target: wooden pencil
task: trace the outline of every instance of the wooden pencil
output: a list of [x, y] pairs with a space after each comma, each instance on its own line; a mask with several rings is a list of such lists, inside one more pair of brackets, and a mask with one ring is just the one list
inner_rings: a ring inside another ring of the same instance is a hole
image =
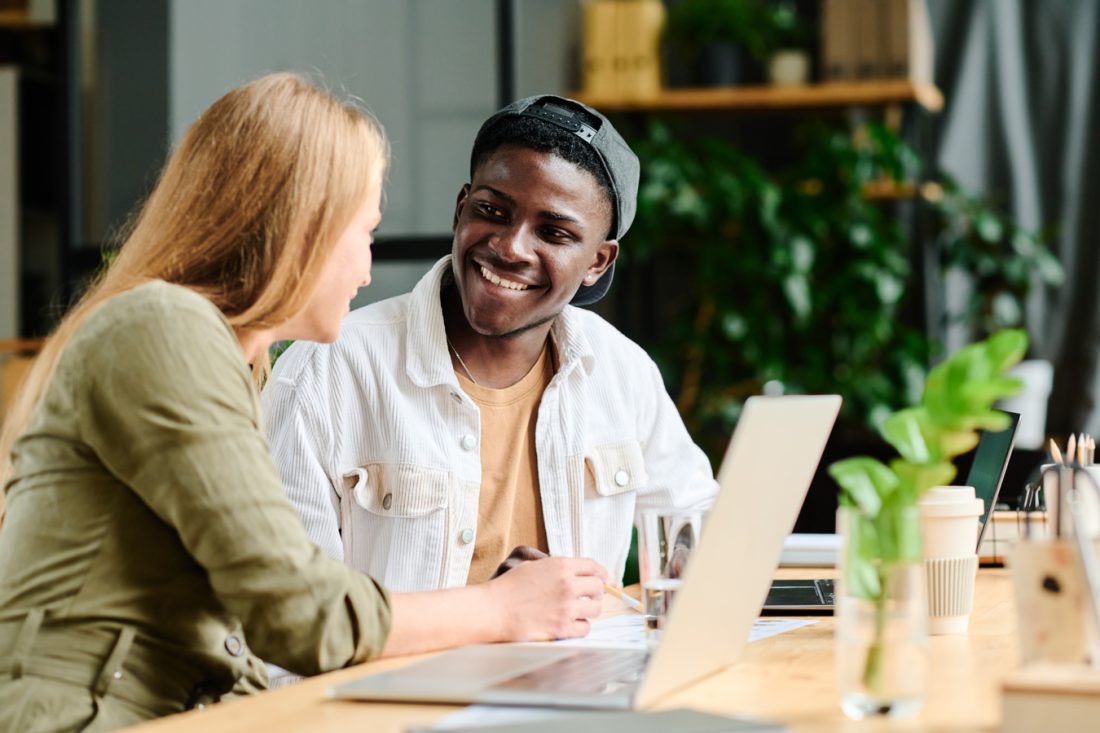
[[636, 599], [626, 594], [620, 589], [605, 583], [604, 589], [606, 593], [610, 594], [616, 597], [631, 609], [639, 613], [644, 613], [642, 603]]

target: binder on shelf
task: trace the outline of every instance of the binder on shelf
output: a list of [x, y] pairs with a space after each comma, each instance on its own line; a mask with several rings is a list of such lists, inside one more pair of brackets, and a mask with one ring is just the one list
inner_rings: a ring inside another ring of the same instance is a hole
[[887, 53], [886, 74], [892, 78], [908, 78], [921, 83], [933, 83], [933, 60], [931, 30], [926, 0], [887, 0], [885, 4], [886, 10], [885, 36], [887, 40]]
[[656, 96], [660, 91], [660, 36], [665, 20], [664, 5], [658, 0], [591, 0], [584, 5], [583, 24], [583, 87], [585, 95], [591, 98], [609, 100], [640, 99]]
[[853, 0], [822, 0], [821, 25], [822, 38], [821, 45], [823, 55], [822, 64], [823, 76], [825, 80], [848, 80], [856, 77], [856, 64], [853, 9], [852, 4]]
[[933, 83], [932, 41], [926, 0], [821, 0], [822, 67], [825, 80], [876, 79], [909, 79], [919, 83]]
[[855, 39], [854, 50], [856, 61], [856, 76], [861, 79], [878, 79], [887, 77], [887, 58], [889, 51], [885, 29], [886, 16], [891, 0], [848, 0], [853, 7], [852, 18]]

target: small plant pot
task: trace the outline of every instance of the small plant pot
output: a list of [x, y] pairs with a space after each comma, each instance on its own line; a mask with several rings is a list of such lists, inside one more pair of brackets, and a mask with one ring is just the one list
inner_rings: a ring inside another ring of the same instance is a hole
[[777, 86], [799, 86], [807, 84], [809, 80], [810, 59], [808, 53], [801, 49], [779, 49], [768, 60], [768, 79], [771, 84]]
[[[690, 66], [690, 86], [714, 87], [735, 86], [757, 83], [762, 79], [760, 65], [754, 61], [743, 46], [728, 42], [713, 42], [702, 47], [694, 58], [694, 62]], [[670, 83], [674, 66], [669, 66]]]

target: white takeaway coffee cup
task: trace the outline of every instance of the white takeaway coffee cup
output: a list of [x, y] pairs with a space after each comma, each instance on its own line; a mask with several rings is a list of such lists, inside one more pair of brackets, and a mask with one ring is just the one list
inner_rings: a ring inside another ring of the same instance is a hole
[[973, 604], [974, 587], [978, 562], [977, 541], [984, 502], [975, 496], [975, 488], [968, 486], [938, 486], [929, 489], [919, 502], [927, 582], [929, 614], [929, 633], [934, 634], [961, 634], [967, 632], [970, 612]]

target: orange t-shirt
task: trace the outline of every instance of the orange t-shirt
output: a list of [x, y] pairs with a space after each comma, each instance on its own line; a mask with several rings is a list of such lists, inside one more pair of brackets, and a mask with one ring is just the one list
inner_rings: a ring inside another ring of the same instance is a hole
[[476, 540], [467, 583], [473, 584], [487, 581], [515, 546], [522, 544], [532, 546], [546, 552], [548, 548], [542, 510], [535, 443], [535, 433], [538, 409], [544, 391], [554, 375], [553, 361], [550, 356], [550, 347], [546, 347], [526, 376], [510, 387], [497, 389], [476, 385], [459, 369], [456, 374], [463, 389], [479, 407], [481, 418], [480, 454], [482, 471]]

